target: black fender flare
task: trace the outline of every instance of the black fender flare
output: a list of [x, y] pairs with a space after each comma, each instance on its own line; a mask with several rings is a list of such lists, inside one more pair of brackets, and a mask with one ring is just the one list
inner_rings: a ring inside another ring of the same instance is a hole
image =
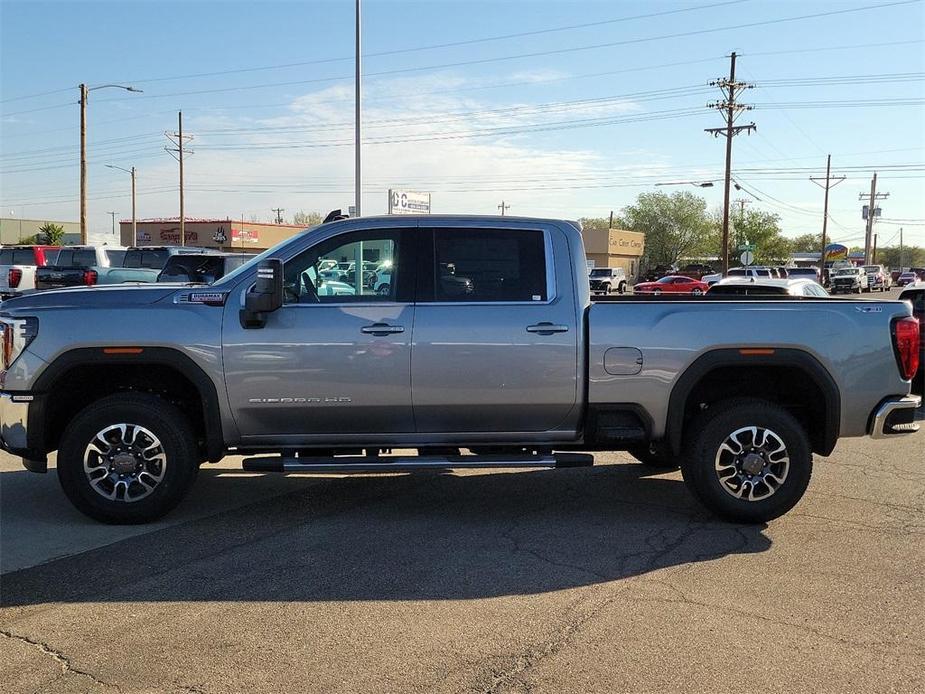
[[819, 389], [825, 401], [824, 428], [813, 451], [825, 456], [829, 455], [835, 447], [840, 432], [840, 394], [837, 384], [829, 372], [814, 356], [800, 349], [786, 348], [757, 349], [750, 347], [717, 349], [707, 352], [691, 363], [678, 379], [671, 391], [666, 424], [666, 438], [672, 452], [677, 455], [681, 455], [684, 417], [688, 398], [698, 383], [711, 372], [718, 368], [745, 366], [749, 367], [784, 366], [797, 368], [807, 375]]
[[45, 431], [48, 394], [52, 392], [59, 380], [76, 367], [90, 365], [120, 364], [165, 366], [174, 369], [192, 383], [200, 395], [205, 426], [206, 455], [208, 460], [217, 461], [223, 457], [225, 449], [218, 394], [214, 384], [204, 371], [191, 358], [175, 349], [163, 347], [140, 347], [138, 352], [106, 353], [103, 346], [74, 349], [63, 353], [49, 363], [36, 380], [32, 390], [36, 395], [29, 412], [28, 440], [30, 450], [47, 450], [45, 443]]

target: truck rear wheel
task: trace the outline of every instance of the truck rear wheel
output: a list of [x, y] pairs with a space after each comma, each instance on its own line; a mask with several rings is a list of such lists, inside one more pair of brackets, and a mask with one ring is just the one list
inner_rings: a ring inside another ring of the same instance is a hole
[[133, 524], [149, 522], [166, 514], [182, 500], [195, 479], [199, 460], [194, 434], [181, 410], [157, 396], [138, 393], [123, 393], [106, 397], [86, 407], [67, 426], [60, 443], [57, 462], [58, 477], [65, 493], [79, 511], [99, 521], [116, 524]]
[[812, 473], [812, 454], [807, 435], [800, 423], [785, 409], [766, 401], [749, 398], [739, 398], [721, 402], [708, 408], [690, 427], [691, 435], [685, 445], [685, 456], [681, 466], [683, 477], [691, 491], [709, 510], [722, 517], [736, 522], [751, 523], [765, 522], [783, 515], [797, 504], [807, 488]]

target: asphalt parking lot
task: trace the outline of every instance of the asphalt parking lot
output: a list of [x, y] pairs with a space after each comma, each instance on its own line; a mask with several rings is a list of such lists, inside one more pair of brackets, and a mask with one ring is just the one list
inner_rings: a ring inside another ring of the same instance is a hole
[[28, 474], [7, 454], [0, 461], [3, 566], [0, 629], [0, 681], [8, 692], [222, 692], [237, 691], [402, 692], [847, 692], [923, 691], [925, 683], [925, 431], [898, 441], [844, 440], [830, 459], [818, 459], [809, 493], [792, 513], [764, 527], [717, 523], [691, 500], [677, 472], [654, 474], [623, 454], [600, 455], [594, 469], [322, 478], [241, 473], [234, 458], [203, 469], [188, 500], [162, 524], [133, 528], [99, 526], [70, 509], [54, 477]]

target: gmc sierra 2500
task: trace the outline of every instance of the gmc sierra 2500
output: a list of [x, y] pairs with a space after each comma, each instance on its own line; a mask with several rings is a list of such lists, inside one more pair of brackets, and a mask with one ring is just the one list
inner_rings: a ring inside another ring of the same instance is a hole
[[[906, 302], [803, 298], [730, 300], [621, 298], [591, 303], [581, 234], [573, 223], [540, 219], [433, 215], [334, 219], [286, 241], [208, 287], [144, 286], [54, 290], [4, 302], [0, 412], [2, 445], [34, 472], [45, 472], [48, 453], [57, 450], [57, 472], [66, 495], [83, 512], [104, 522], [139, 523], [162, 516], [182, 499], [202, 462], [219, 460], [230, 451], [246, 455], [245, 470], [364, 472], [469, 467], [549, 467], [592, 463], [591, 456], [573, 451], [628, 450], [646, 464], [681, 467], [685, 481], [701, 503], [725, 518], [752, 523], [776, 518], [798, 503], [810, 479], [813, 453], [829, 455], [840, 436], [897, 437], [917, 430], [909, 381], [917, 367], [919, 325]], [[367, 263], [390, 268], [388, 291], [378, 291], [360, 274]], [[337, 292], [325, 291], [324, 270], [334, 265], [356, 268], [339, 279]], [[387, 455], [394, 448], [417, 448], [418, 456]]]

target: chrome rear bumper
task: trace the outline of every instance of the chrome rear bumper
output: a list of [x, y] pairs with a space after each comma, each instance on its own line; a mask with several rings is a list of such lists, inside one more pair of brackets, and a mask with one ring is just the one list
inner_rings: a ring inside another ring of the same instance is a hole
[[919, 430], [920, 426], [915, 420], [915, 411], [921, 404], [921, 397], [916, 395], [910, 395], [900, 398], [884, 400], [873, 413], [870, 433], [871, 437], [877, 439], [889, 438], [898, 435], [913, 433]]

